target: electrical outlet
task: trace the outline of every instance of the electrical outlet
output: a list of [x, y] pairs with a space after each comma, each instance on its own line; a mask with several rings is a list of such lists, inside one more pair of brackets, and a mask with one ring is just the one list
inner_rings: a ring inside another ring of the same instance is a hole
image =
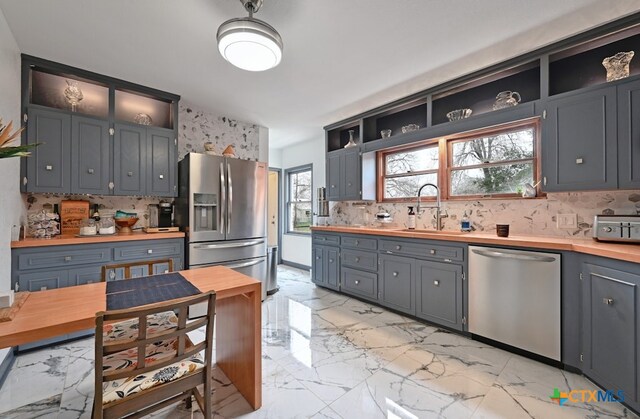
[[577, 229], [577, 214], [557, 214], [557, 229]]

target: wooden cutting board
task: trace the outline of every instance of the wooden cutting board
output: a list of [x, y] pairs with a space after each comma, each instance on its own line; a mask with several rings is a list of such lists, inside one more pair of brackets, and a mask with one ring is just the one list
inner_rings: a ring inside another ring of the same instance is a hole
[[61, 234], [65, 235], [74, 234], [79, 234], [82, 220], [89, 218], [89, 201], [77, 200], [63, 200], [61, 203], [60, 213], [61, 223]]

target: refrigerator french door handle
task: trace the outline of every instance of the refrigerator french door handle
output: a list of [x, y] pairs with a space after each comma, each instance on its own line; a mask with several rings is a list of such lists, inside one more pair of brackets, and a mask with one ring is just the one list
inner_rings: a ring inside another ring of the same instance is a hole
[[243, 263], [231, 264], [226, 264], [220, 265], [228, 268], [233, 269], [243, 268], [253, 266], [264, 262], [264, 260], [260, 259], [258, 260]]
[[194, 249], [213, 249], [232, 248], [236, 248], [253, 246], [263, 244], [265, 240], [251, 240], [253, 241], [248, 241], [236, 243], [231, 243], [209, 244], [194, 245]]
[[223, 163], [220, 163], [220, 185], [221, 201], [220, 210], [218, 215], [220, 223], [220, 230], [223, 234], [225, 232], [226, 204], [226, 188]]
[[227, 230], [227, 234], [230, 234], [232, 216], [233, 200], [233, 188], [232, 181], [231, 166], [228, 162], [227, 165], [228, 188], [229, 200], [228, 211]]

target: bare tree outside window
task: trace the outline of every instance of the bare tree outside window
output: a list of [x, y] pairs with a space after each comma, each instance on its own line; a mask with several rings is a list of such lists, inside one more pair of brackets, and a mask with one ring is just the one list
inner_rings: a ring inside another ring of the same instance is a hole
[[288, 191], [287, 209], [288, 221], [288, 232], [303, 233], [310, 233], [310, 228], [312, 221], [312, 178], [311, 167], [302, 170], [298, 170], [287, 173]]
[[[425, 183], [432, 183], [437, 184], [438, 176], [439, 161], [438, 144], [429, 146], [408, 150], [385, 154], [384, 183], [384, 198], [387, 199], [409, 198], [416, 197], [419, 187]], [[435, 196], [435, 191], [427, 191]]]
[[533, 127], [479, 138], [452, 142], [451, 147], [452, 157], [451, 186], [450, 195], [471, 195], [514, 194], [526, 183], [534, 184], [534, 132]]

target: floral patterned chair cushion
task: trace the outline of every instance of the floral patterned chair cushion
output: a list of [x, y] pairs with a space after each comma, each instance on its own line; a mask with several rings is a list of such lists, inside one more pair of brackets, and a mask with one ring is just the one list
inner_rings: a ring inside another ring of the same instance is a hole
[[[103, 339], [104, 343], [108, 343], [117, 341], [122, 342], [128, 342], [136, 340], [138, 336], [138, 318], [103, 325]], [[170, 330], [177, 328], [178, 320], [173, 310], [148, 316], [147, 321], [147, 336], [152, 337], [160, 335]]]
[[[175, 380], [185, 375], [201, 370], [204, 364], [201, 354], [197, 354], [183, 360], [158, 369], [149, 371], [143, 374], [103, 383], [103, 404], [107, 404], [124, 398], [155, 386]], [[105, 356], [103, 360], [103, 372], [118, 370], [136, 369], [137, 363], [137, 350], [135, 348]], [[160, 341], [146, 347], [145, 365], [151, 365], [171, 358], [175, 356], [178, 343], [177, 339]], [[187, 340], [186, 348], [192, 346], [191, 342]]]

